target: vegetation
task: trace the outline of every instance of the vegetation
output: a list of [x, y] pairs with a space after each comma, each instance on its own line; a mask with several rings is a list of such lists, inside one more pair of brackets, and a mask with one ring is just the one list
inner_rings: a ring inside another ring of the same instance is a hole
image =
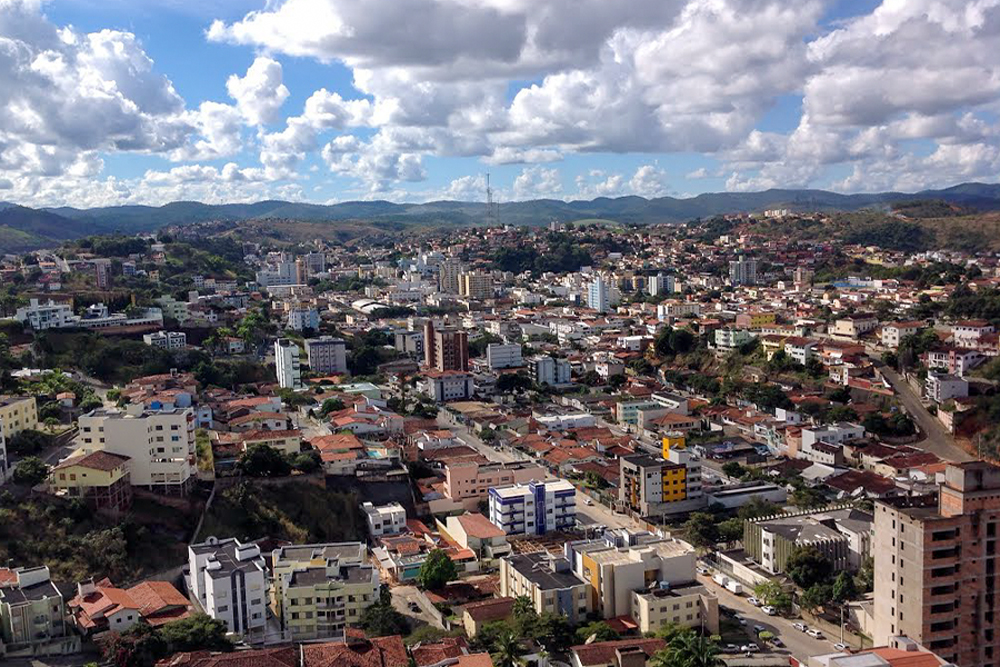
[[437, 590], [443, 588], [445, 584], [455, 579], [458, 573], [454, 563], [443, 549], [435, 549], [430, 552], [419, 570], [417, 579], [421, 587], [427, 590]]
[[13, 481], [18, 484], [23, 484], [32, 487], [41, 483], [47, 478], [49, 467], [40, 459], [36, 457], [26, 457], [19, 462], [14, 470], [12, 477]]
[[115, 667], [151, 667], [160, 659], [178, 652], [205, 651], [232, 651], [233, 645], [227, 637], [225, 623], [214, 619], [204, 614], [196, 614], [188, 618], [170, 622], [159, 628], [154, 628], [142, 621], [123, 632], [111, 632], [99, 641], [103, 659]]
[[804, 589], [808, 589], [817, 584], [826, 583], [833, 574], [833, 565], [817, 548], [813, 546], [795, 547], [786, 562], [785, 569], [786, 574], [799, 586]]
[[359, 623], [369, 636], [377, 637], [381, 636], [404, 635], [408, 633], [408, 625], [405, 616], [393, 608], [391, 594], [388, 585], [383, 584], [380, 588], [378, 601], [364, 610]]
[[666, 648], [656, 654], [650, 662], [651, 667], [723, 667], [725, 663], [720, 656], [721, 651], [717, 641], [711, 638], [700, 636], [694, 633], [683, 633], [674, 638]]

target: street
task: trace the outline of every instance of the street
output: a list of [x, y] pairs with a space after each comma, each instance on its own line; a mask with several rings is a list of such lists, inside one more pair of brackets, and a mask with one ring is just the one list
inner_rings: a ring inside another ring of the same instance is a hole
[[[425, 608], [427, 601], [414, 585], [398, 585], [392, 587], [391, 591], [393, 607], [405, 616], [413, 627], [422, 624], [429, 624], [440, 628], [441, 624]], [[421, 609], [415, 612], [410, 607], [410, 603], [414, 603]], [[414, 623], [415, 619], [419, 623]]]
[[920, 398], [905, 379], [887, 366], [881, 365], [880, 370], [883, 375], [892, 386], [909, 415], [916, 423], [925, 436], [924, 440], [914, 443], [913, 446], [936, 455], [941, 459], [956, 462], [961, 462], [975, 460], [973, 456], [957, 445], [951, 435], [938, 420], [927, 411]]

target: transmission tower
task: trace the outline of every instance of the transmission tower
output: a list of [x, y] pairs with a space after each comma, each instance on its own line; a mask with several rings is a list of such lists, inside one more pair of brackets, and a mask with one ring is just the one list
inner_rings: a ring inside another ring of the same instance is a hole
[[486, 220], [488, 226], [499, 225], [499, 200], [494, 201], [494, 192], [490, 184], [490, 173], [487, 171], [486, 178]]

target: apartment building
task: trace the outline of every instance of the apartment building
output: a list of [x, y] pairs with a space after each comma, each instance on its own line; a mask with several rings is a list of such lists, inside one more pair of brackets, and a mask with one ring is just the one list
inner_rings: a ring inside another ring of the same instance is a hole
[[528, 359], [528, 367], [529, 375], [534, 382], [540, 385], [547, 384], [551, 386], [557, 386], [571, 383], [571, 365], [569, 360], [547, 356], [535, 356]]
[[445, 470], [444, 490], [446, 495], [454, 501], [460, 501], [474, 508], [479, 501], [488, 499], [490, 488], [514, 485], [522, 485], [534, 481], [543, 481], [546, 476], [546, 470], [543, 466], [533, 463], [525, 462], [480, 464], [474, 461], [461, 461], [463, 462], [448, 463]]
[[492, 370], [511, 368], [518, 368], [523, 366], [522, 349], [520, 344], [489, 344], [486, 349], [488, 367]]
[[300, 350], [297, 343], [289, 339], [280, 338], [274, 342], [274, 354], [277, 380], [280, 387], [294, 389], [301, 388]]
[[460, 277], [464, 272], [464, 265], [460, 260], [454, 259], [446, 259], [439, 264], [438, 269], [438, 288], [440, 292], [452, 294], [459, 293]]
[[878, 318], [873, 314], [857, 313], [835, 320], [833, 327], [830, 329], [830, 333], [834, 336], [846, 337], [856, 339], [871, 331], [875, 330], [878, 325]]
[[80, 433], [77, 440], [84, 454], [102, 451], [128, 457], [128, 471], [131, 484], [169, 495], [187, 495], [196, 479], [195, 413], [191, 408], [153, 411], [146, 411], [141, 404], [131, 404], [125, 410], [100, 408], [80, 417], [78, 421]]
[[396, 535], [406, 530], [406, 512], [402, 505], [397, 502], [376, 506], [370, 502], [363, 502], [362, 510], [366, 517], [369, 535], [373, 537], [380, 537], [386, 535]]
[[307, 339], [305, 345], [309, 367], [313, 372], [325, 375], [336, 374], [344, 374], [348, 372], [346, 360], [346, 342], [342, 339], [329, 336], [324, 336], [319, 338]]
[[608, 312], [610, 305], [610, 299], [609, 288], [601, 276], [597, 276], [587, 287], [587, 306], [601, 313]]
[[631, 616], [638, 627], [638, 631], [644, 635], [668, 626], [695, 628], [703, 628], [708, 634], [719, 634], [719, 599], [704, 586], [694, 581], [677, 584], [666, 582], [662, 585], [632, 591]]
[[626, 510], [645, 516], [650, 516], [689, 511], [703, 507], [706, 501], [702, 488], [700, 461], [694, 460], [684, 446], [684, 438], [679, 434], [668, 434], [664, 439], [664, 458], [641, 454], [626, 456], [619, 458], [620, 479], [619, 484], [619, 506]]
[[23, 324], [30, 326], [33, 330], [38, 331], [56, 328], [63, 328], [68, 326], [75, 316], [70, 305], [63, 303], [57, 303], [50, 299], [45, 303], [40, 303], [38, 299], [31, 298], [28, 305], [17, 309], [14, 318]]
[[187, 344], [186, 334], [184, 332], [168, 331], [159, 331], [143, 335], [143, 340], [146, 345], [163, 349], [172, 350], [184, 349]]
[[733, 286], [748, 285], [753, 285], [757, 283], [757, 260], [740, 256], [737, 260], [730, 261], [729, 266], [729, 274], [730, 282]]
[[934, 371], [928, 371], [925, 383], [925, 393], [927, 397], [939, 404], [954, 398], [963, 398], [969, 396], [969, 383], [964, 379], [958, 376]]
[[908, 336], [916, 334], [927, 325], [923, 321], [918, 320], [916, 321], [904, 321], [888, 323], [882, 326], [881, 333], [881, 341], [883, 345], [892, 349], [897, 349], [901, 341]]
[[749, 342], [755, 339], [756, 335], [748, 329], [730, 326], [716, 329], [714, 333], [714, 339], [716, 348], [721, 351], [730, 351], [736, 349]]
[[426, 371], [423, 381], [423, 393], [437, 402], [443, 402], [469, 400], [473, 397], [475, 389], [474, 377], [471, 373], [463, 371]]
[[30, 568], [0, 569], [0, 657], [26, 657], [69, 654], [80, 651], [80, 638], [69, 630], [66, 618], [65, 599], [59, 588], [51, 579], [48, 567], [40, 566]]
[[224, 539], [210, 538], [202, 543], [189, 545], [188, 552], [191, 591], [200, 603], [206, 614], [225, 623], [229, 632], [252, 639], [255, 635], [261, 639], [266, 623], [266, 609], [268, 592], [266, 563], [257, 544], [253, 543], [245, 544], [234, 538]]
[[744, 523], [744, 547], [748, 555], [772, 576], [784, 572], [788, 557], [798, 548], [811, 545], [821, 552], [834, 566], [835, 570], [856, 570], [870, 553], [871, 536], [873, 516], [850, 506], [818, 512], [808, 511], [783, 514], [750, 520]]
[[776, 320], [776, 313], [773, 311], [750, 310], [738, 313], [735, 319], [736, 326], [740, 328], [747, 328], [753, 330], [758, 330], [775, 324]]
[[576, 489], [570, 482], [561, 479], [552, 481], [534, 481], [529, 483], [497, 488], [489, 488], [489, 518], [492, 523], [503, 530], [509, 535], [543, 535], [548, 532], [574, 528], [576, 521]]
[[459, 276], [459, 295], [471, 299], [482, 301], [493, 298], [493, 277], [491, 273], [476, 270], [471, 272], [463, 273]]
[[571, 571], [569, 560], [553, 556], [547, 552], [526, 554], [513, 555], [500, 561], [500, 588], [502, 597], [517, 598], [523, 596], [527, 597], [538, 614], [553, 613], [566, 617], [572, 625], [585, 619], [592, 609], [586, 583]]
[[5, 440], [10, 440], [24, 430], [36, 430], [39, 426], [36, 399], [32, 396], [0, 396], [0, 429], [2, 429], [2, 435]]
[[307, 306], [297, 306], [288, 309], [286, 317], [286, 323], [288, 328], [295, 331], [302, 331], [308, 329], [314, 331], [318, 330], [320, 323], [319, 311], [315, 307]]
[[1000, 657], [1000, 616], [997, 607], [998, 568], [997, 562], [1000, 516], [1000, 467], [983, 461], [948, 465], [936, 495], [887, 498], [876, 501], [874, 541], [875, 578], [874, 641], [877, 646], [898, 635], [904, 635], [960, 667], [973, 667], [996, 664]]
[[464, 331], [452, 327], [436, 328], [432, 320], [428, 320], [424, 325], [424, 349], [425, 365], [430, 369], [435, 369], [439, 371], [469, 371], [468, 342], [468, 334]]
[[358, 623], [364, 611], [378, 599], [380, 582], [378, 569], [368, 562], [366, 546], [359, 542], [285, 546], [272, 552], [272, 573], [271, 606], [282, 627], [294, 642], [340, 637], [344, 635], [346, 627]]

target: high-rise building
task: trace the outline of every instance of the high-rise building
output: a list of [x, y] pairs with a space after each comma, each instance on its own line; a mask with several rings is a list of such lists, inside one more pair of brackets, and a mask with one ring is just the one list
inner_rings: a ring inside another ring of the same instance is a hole
[[305, 340], [305, 344], [309, 366], [312, 371], [326, 375], [331, 374], [342, 374], [347, 373], [346, 354], [346, 344], [343, 339], [326, 336], [318, 338]]
[[997, 543], [1000, 536], [1000, 467], [982, 461], [948, 465], [936, 495], [882, 499], [876, 502], [873, 551], [875, 579], [874, 622], [874, 645], [886, 644], [895, 636], [906, 636], [960, 667], [993, 665], [1000, 661], [1000, 613], [997, 590], [1000, 573]]
[[460, 260], [454, 259], [448, 259], [440, 263], [438, 277], [438, 287], [440, 292], [455, 294], [459, 293], [459, 277], [464, 271], [464, 265]]
[[459, 277], [459, 294], [464, 297], [481, 301], [489, 299], [493, 297], [493, 277], [491, 273], [477, 270], [470, 272], [462, 273]]
[[730, 261], [730, 281], [732, 285], [755, 285], [757, 282], [757, 260], [741, 256], [736, 260]]
[[274, 344], [274, 352], [277, 380], [280, 387], [295, 389], [301, 387], [300, 351], [297, 342], [282, 338], [276, 340]]
[[468, 350], [468, 334], [461, 330], [451, 327], [436, 329], [432, 321], [428, 320], [425, 324], [424, 334], [425, 338], [424, 343], [425, 363], [427, 367], [436, 369], [440, 371], [469, 371]]
[[243, 636], [262, 638], [266, 622], [266, 609], [268, 592], [266, 563], [258, 545], [254, 543], [242, 543], [236, 538], [220, 540], [211, 536], [206, 542], [189, 545], [189, 565], [191, 589], [201, 606], [209, 616], [226, 624], [228, 632]]
[[601, 276], [597, 276], [594, 281], [588, 285], [587, 302], [588, 307], [602, 313], [608, 311], [609, 307], [609, 292], [608, 287]]
[[487, 364], [491, 370], [507, 368], [518, 368], [523, 366], [522, 349], [521, 344], [489, 344], [487, 347]]
[[504, 487], [494, 487], [489, 489], [489, 518], [492, 523], [502, 529], [509, 535], [543, 535], [549, 532], [574, 528], [576, 519], [575, 487], [566, 480], [532, 481], [525, 485], [516, 485]]
[[110, 260], [97, 260], [94, 265], [95, 271], [96, 285], [98, 289], [105, 290], [110, 287], [111, 269], [111, 264]]
[[545, 355], [541, 355], [528, 358], [528, 370], [530, 378], [539, 385], [546, 384], [554, 386], [567, 384], [571, 383], [571, 364], [567, 359], [555, 358]]
[[673, 275], [665, 275], [661, 273], [655, 276], [650, 276], [647, 280], [647, 292], [652, 296], [657, 296], [663, 294], [672, 294], [675, 290], [675, 279]]

